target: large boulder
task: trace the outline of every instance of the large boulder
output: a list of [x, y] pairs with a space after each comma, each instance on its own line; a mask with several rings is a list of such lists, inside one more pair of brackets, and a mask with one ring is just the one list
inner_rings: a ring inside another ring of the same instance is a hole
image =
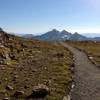
[[30, 97], [35, 98], [43, 98], [47, 96], [50, 92], [48, 87], [46, 85], [42, 84], [38, 84], [37, 86], [34, 86], [32, 93]]

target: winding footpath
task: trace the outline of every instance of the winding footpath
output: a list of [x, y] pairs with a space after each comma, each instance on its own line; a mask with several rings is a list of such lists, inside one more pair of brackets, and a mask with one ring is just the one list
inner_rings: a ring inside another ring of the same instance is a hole
[[75, 48], [70, 46], [67, 44], [63, 42], [60, 42], [63, 46], [67, 48], [74, 54], [75, 60], [75, 74], [74, 78], [75, 82], [75, 87], [74, 87], [72, 92], [71, 94], [72, 100], [100, 100], [100, 69], [98, 68], [93, 64], [92, 63], [88, 58], [86, 54], [84, 52], [80, 51], [79, 50]]

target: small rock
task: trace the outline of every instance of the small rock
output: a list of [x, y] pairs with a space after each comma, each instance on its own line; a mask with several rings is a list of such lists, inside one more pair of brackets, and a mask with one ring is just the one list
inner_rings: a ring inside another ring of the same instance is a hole
[[47, 86], [51, 84], [51, 80], [45, 80], [44, 84]]
[[20, 96], [24, 94], [24, 91], [16, 91], [14, 94], [15, 98], [16, 97]]
[[2, 100], [11, 100], [9, 98], [5, 98]]
[[6, 65], [6, 64], [5, 60], [0, 60], [0, 65]]
[[68, 94], [67, 98], [65, 95], [63, 99], [64, 100], [71, 100], [71, 98]]
[[58, 56], [56, 57], [60, 58], [64, 57], [64, 54], [62, 53], [58, 53], [54, 56]]
[[47, 70], [47, 67], [44, 67], [45, 70]]
[[33, 69], [32, 72], [37, 72], [37, 70], [35, 69]]
[[9, 85], [5, 88], [8, 90], [12, 90], [15, 89], [11, 86]]
[[75, 86], [74, 83], [73, 85], [72, 83], [72, 90]]
[[74, 75], [74, 67], [73, 68], [72, 66], [71, 71]]
[[70, 65], [72, 66], [70, 67], [75, 67], [74, 63]]
[[5, 70], [5, 67], [0, 68], [3, 70]]
[[13, 60], [17, 60], [18, 58], [15, 56], [13, 55], [9, 57]]
[[92, 60], [93, 58], [94, 57], [90, 57], [88, 58]]
[[14, 77], [15, 79], [18, 78], [18, 75], [15, 75]]
[[63, 100], [67, 100], [67, 97], [64, 96]]
[[6, 90], [0, 90], [0, 94], [5, 94], [6, 92]]
[[5, 78], [3, 79], [6, 81], [9, 79]]
[[30, 87], [27, 85], [24, 86], [25, 90], [26, 89]]

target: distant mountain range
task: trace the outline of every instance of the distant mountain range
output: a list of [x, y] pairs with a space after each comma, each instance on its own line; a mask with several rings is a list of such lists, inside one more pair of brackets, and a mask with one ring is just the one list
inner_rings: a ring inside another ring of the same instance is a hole
[[[41, 35], [37, 35], [37, 36], [33, 34], [17, 34], [18, 37], [18, 35], [25, 38], [30, 38], [42, 40], [47, 41], [58, 41], [69, 40], [78, 41], [91, 40], [96, 41], [100, 41], [100, 37], [94, 37], [93, 38], [93, 33], [91, 38], [91, 33], [89, 37], [89, 34], [80, 34], [76, 32], [73, 34], [65, 30], [61, 31], [61, 32], [55, 29], [53, 29], [53, 30], [48, 32]], [[99, 36], [99, 34], [97, 35]]]
[[89, 40], [100, 41], [100, 37], [90, 38], [92, 37], [87, 37], [76, 32], [73, 34], [65, 30], [64, 30], [60, 32], [58, 30], [54, 29], [53, 30], [39, 36], [37, 36], [33, 37], [33, 38], [41, 40], [50, 41], [60, 41], [67, 40], [80, 41]]
[[34, 34], [30, 34], [20, 33], [10, 33], [10, 34], [22, 37], [27, 38], [31, 38], [35, 36]]

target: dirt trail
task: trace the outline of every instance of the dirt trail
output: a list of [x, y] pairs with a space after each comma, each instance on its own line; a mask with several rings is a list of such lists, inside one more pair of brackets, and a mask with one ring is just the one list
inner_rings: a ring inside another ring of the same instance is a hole
[[62, 45], [66, 47], [74, 54], [75, 60], [75, 86], [72, 92], [72, 100], [100, 100], [100, 70], [94, 65], [93, 65], [84, 52], [80, 51], [75, 48], [72, 47], [65, 43], [61, 42]]

